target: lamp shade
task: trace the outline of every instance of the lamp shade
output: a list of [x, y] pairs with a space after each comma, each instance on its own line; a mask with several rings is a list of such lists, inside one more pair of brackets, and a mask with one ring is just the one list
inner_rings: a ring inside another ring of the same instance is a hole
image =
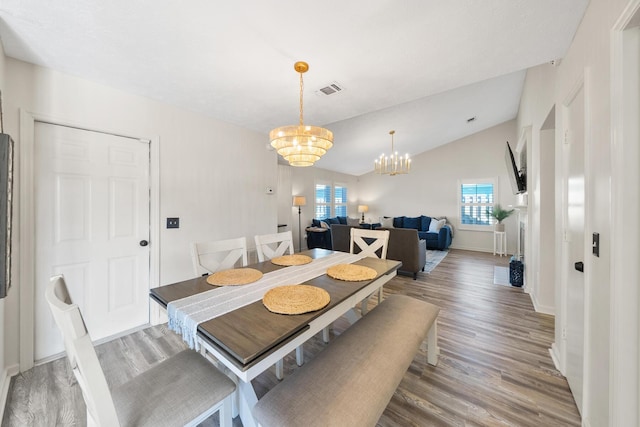
[[358, 211], [359, 213], [363, 213], [368, 212], [369, 209], [367, 205], [358, 205]]
[[306, 197], [304, 196], [293, 196], [293, 206], [297, 206], [297, 207], [306, 205]]

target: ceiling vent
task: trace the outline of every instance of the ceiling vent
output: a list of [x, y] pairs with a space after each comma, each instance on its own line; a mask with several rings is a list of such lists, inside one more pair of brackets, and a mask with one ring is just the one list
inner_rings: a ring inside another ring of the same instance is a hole
[[340, 92], [344, 90], [344, 86], [343, 86], [337, 82], [333, 82], [323, 87], [316, 91], [317, 96], [318, 95], [326, 95], [326, 96], [335, 94]]

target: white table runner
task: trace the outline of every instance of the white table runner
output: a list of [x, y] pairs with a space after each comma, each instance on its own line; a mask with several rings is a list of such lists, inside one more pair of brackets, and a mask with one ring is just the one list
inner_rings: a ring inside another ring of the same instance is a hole
[[198, 349], [196, 337], [198, 324], [209, 320], [261, 299], [268, 290], [278, 286], [300, 284], [326, 273], [327, 268], [337, 264], [350, 264], [365, 257], [360, 254], [352, 254], [339, 252], [318, 259], [314, 259], [310, 264], [286, 267], [266, 274], [259, 280], [250, 284], [238, 286], [226, 286], [217, 288], [171, 302], [167, 306], [170, 329], [182, 335], [184, 341], [192, 348]]

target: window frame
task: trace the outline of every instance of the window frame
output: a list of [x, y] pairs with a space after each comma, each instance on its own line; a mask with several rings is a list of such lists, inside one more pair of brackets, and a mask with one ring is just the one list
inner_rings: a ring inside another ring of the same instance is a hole
[[[489, 224], [464, 224], [462, 217], [462, 210], [464, 206], [487, 208], [491, 207], [492, 208], [499, 203], [498, 199], [499, 189], [498, 185], [499, 179], [498, 177], [491, 177], [493, 178], [471, 179], [458, 179], [457, 196], [458, 215], [460, 215], [458, 223], [458, 229], [463, 230], [493, 232], [494, 230], [495, 221], [494, 221], [491, 216]], [[462, 186], [469, 184], [481, 185], [484, 184], [491, 184], [493, 187], [493, 201], [490, 203], [463, 203], [462, 198]]]
[[[332, 204], [333, 216], [339, 216], [337, 211], [339, 207], [344, 207], [344, 215], [339, 215], [341, 216], [348, 217], [348, 186], [343, 183], [334, 182], [332, 189]], [[343, 191], [345, 196], [343, 202], [339, 203], [337, 201], [336, 188], [344, 189]]]
[[[338, 216], [336, 212], [338, 207], [344, 206], [345, 213], [344, 217], [348, 217], [348, 202], [349, 188], [347, 184], [339, 182], [333, 182], [321, 180], [317, 180], [314, 184], [314, 219], [321, 220], [321, 219], [332, 218]], [[324, 186], [329, 187], [330, 192], [329, 195], [329, 202], [327, 203], [318, 202], [317, 194], [318, 186]], [[336, 188], [343, 188], [346, 194], [344, 202], [340, 203], [336, 203]], [[318, 206], [327, 206], [328, 215], [318, 219]]]

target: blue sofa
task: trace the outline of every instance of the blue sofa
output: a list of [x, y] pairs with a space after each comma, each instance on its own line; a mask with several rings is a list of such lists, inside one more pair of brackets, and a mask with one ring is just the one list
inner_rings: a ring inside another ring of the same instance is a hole
[[410, 217], [402, 216], [393, 218], [393, 228], [407, 228], [419, 230], [418, 231], [419, 238], [426, 240], [426, 248], [429, 249], [446, 250], [451, 245], [453, 234], [450, 226], [446, 224], [436, 232], [428, 231], [432, 220], [432, 217], [422, 215], [418, 217]]

